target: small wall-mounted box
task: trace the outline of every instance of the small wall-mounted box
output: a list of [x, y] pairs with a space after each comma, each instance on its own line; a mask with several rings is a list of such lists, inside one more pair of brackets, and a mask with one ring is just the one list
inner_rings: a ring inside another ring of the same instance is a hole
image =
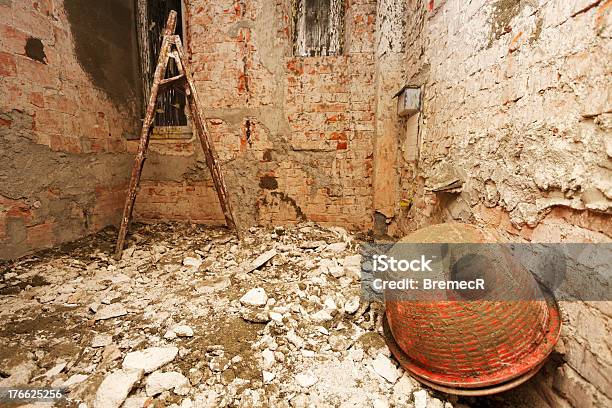
[[404, 117], [408, 117], [420, 111], [421, 97], [421, 88], [418, 86], [414, 86], [406, 85], [393, 96], [398, 98], [398, 115]]

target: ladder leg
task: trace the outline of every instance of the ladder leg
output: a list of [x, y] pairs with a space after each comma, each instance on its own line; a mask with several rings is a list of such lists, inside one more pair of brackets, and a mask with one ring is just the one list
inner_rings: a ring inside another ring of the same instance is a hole
[[173, 30], [164, 36], [154, 77], [146, 113], [142, 127], [138, 149], [132, 169], [129, 187], [125, 203], [115, 251], [115, 258], [120, 259], [131, 218], [146, 152], [148, 145], [150, 133], [155, 115], [155, 107], [160, 83], [165, 74], [169, 58], [170, 47], [173, 41], [171, 35], [174, 29], [176, 22], [176, 13], [170, 13], [167, 26], [165, 31]]
[[174, 44], [176, 48], [175, 60], [180, 73], [185, 75], [186, 79], [186, 83], [185, 87], [187, 99], [195, 127], [202, 146], [207, 164], [212, 176], [213, 181], [227, 225], [230, 229], [234, 229], [238, 237], [240, 237], [240, 232], [235, 220], [234, 215], [224, 179], [219, 163], [217, 161], [214, 146], [211, 141], [205, 124], [204, 117], [198, 106], [198, 100], [197, 93], [190, 70], [186, 62], [187, 60], [179, 37], [175, 35]]

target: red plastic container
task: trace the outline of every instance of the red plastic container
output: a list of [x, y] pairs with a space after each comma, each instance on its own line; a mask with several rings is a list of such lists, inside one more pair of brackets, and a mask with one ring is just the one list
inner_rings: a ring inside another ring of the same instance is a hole
[[[396, 300], [385, 299], [386, 310], [384, 324], [385, 337], [389, 347], [402, 366], [419, 381], [443, 392], [464, 395], [486, 395], [504, 391], [520, 384], [534, 375], [551, 352], [559, 337], [561, 323], [558, 306], [552, 297], [541, 290], [533, 276], [509, 257], [510, 274], [496, 274], [497, 279], [508, 279], [508, 282], [496, 282], [497, 287], [516, 292], [512, 299], [537, 299], [533, 300]], [[468, 224], [440, 224], [419, 230], [402, 239], [399, 243], [483, 243], [500, 242], [500, 237], [492, 230], [484, 230]]]

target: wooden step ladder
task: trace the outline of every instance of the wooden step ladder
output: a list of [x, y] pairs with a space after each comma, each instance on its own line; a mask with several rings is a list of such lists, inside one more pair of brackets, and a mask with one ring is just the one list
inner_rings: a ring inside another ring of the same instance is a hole
[[[198, 105], [197, 93], [190, 68], [179, 35], [174, 35], [177, 15], [176, 11], [170, 11], [165, 30], [151, 89], [149, 100], [141, 132], [138, 149], [132, 169], [128, 193], [125, 204], [116, 246], [115, 258], [120, 259], [131, 218], [143, 166], [154, 121], [156, 100], [159, 93], [171, 88], [180, 87], [184, 89], [191, 117], [203, 149], [207, 165], [210, 171], [227, 226], [235, 231], [239, 237], [239, 232], [235, 220], [220, 166], [216, 160], [216, 154], [205, 124], [204, 117]], [[164, 78], [170, 57], [176, 64], [179, 75], [169, 78]]]

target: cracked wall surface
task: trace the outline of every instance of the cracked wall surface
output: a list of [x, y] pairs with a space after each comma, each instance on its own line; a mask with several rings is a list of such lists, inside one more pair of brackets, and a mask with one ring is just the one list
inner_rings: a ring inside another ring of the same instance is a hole
[[[405, 68], [406, 83], [424, 86], [423, 118], [420, 128], [422, 160], [418, 164], [404, 163], [401, 167], [400, 197], [416, 204], [410, 211], [403, 211], [396, 226], [400, 232], [429, 222], [428, 217], [486, 223], [491, 214], [500, 214], [505, 230], [528, 240], [544, 219], [589, 217], [593, 222], [580, 224], [590, 229], [612, 235], [609, 217], [612, 210], [611, 102], [610, 1], [579, 1], [575, 2], [499, 0], [494, 2], [474, 1], [467, 5], [457, 1], [438, 1], [429, 9], [414, 1], [408, 20]], [[459, 190], [444, 189], [456, 179], [461, 185]]]
[[[404, 73], [406, 84], [422, 86], [424, 97], [418, 128], [420, 140], [420, 160], [413, 162], [403, 159], [406, 134], [400, 134], [397, 141], [399, 183], [396, 187], [397, 199], [394, 216], [388, 219], [390, 234], [397, 235], [434, 223], [456, 221], [490, 226], [505, 234], [509, 240], [540, 242], [610, 242], [612, 235], [612, 161], [610, 120], [612, 116], [612, 57], [610, 53], [610, 38], [612, 34], [612, 2], [587, 0], [573, 1], [515, 0], [477, 1], [441, 0], [429, 2], [408, 1]], [[562, 302], [564, 325], [560, 342], [552, 359], [534, 380], [514, 392], [534, 407], [596, 407], [610, 405], [612, 355], [608, 338], [610, 330], [610, 302], [578, 302]]]
[[[368, 230], [371, 224], [373, 139], [375, 99], [374, 78], [374, 39], [376, 4], [375, 0], [359, 0], [346, 2], [344, 52], [337, 56], [293, 57], [293, 3], [289, 0], [221, 0], [212, 2], [189, 0], [186, 9], [187, 42], [201, 105], [220, 160], [238, 220], [242, 225], [290, 223], [305, 219], [357, 229]], [[199, 144], [192, 141], [152, 141], [152, 152], [145, 165], [142, 186], [134, 212], [137, 219], [173, 219], [222, 224], [223, 218]], [[130, 142], [129, 147], [134, 149], [137, 142]]]
[[[139, 97], [128, 85], [119, 88], [111, 86], [131, 81], [128, 61], [133, 57], [125, 34], [119, 38], [104, 30], [92, 31], [95, 35], [84, 36], [85, 27], [94, 30], [98, 27], [130, 21], [132, 1], [115, 0], [102, 10], [79, 15], [73, 1], [48, 1], [13, 1], [0, 1], [0, 162], [0, 258], [14, 258], [37, 249], [76, 239], [117, 221], [122, 208], [131, 157], [126, 151], [125, 133], [132, 133], [137, 122]], [[101, 68], [88, 59], [97, 56], [110, 65]], [[113, 49], [108, 55], [96, 55], [100, 53]], [[84, 53], [83, 49], [88, 43], [91, 49]], [[78, 27], [73, 26], [76, 18]]]

